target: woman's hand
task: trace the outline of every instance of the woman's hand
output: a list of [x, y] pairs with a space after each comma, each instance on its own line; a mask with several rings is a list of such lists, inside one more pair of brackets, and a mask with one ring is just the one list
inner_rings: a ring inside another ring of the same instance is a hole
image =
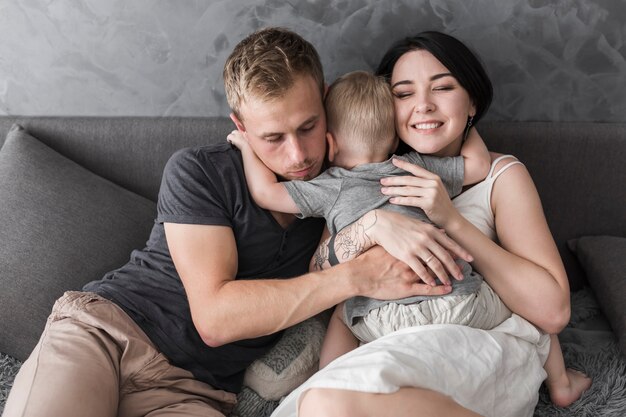
[[357, 293], [367, 297], [383, 300], [392, 300], [419, 295], [430, 296], [448, 294], [453, 288], [449, 285], [426, 284], [406, 263], [399, 260], [387, 252], [381, 246], [375, 246], [353, 261], [349, 263], [356, 278], [356, 285], [359, 289]]
[[459, 221], [461, 215], [454, 206], [439, 176], [419, 166], [394, 157], [392, 161], [395, 166], [413, 174], [405, 176], [394, 176], [383, 178], [381, 192], [386, 195], [393, 196], [388, 202], [394, 204], [421, 208], [432, 222], [447, 230], [450, 222]]
[[474, 259], [467, 251], [446, 235], [444, 231], [428, 223], [423, 222], [398, 213], [386, 210], [376, 210], [367, 214], [375, 217], [368, 229], [369, 238], [372, 242], [381, 246], [389, 253], [406, 264], [419, 276], [421, 280], [430, 285], [436, 285], [432, 272], [444, 285], [450, 285], [449, 274], [458, 279], [463, 279], [462, 271], [453, 258], [461, 258], [469, 262]]

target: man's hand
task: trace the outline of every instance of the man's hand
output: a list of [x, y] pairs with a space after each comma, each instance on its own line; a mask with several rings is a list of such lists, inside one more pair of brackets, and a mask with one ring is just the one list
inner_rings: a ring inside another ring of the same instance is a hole
[[375, 246], [349, 263], [356, 268], [357, 293], [364, 296], [384, 300], [391, 300], [404, 298], [417, 295], [440, 295], [449, 293], [453, 287], [449, 285], [431, 285], [423, 283], [419, 276], [404, 262], [391, 255], [380, 246]]

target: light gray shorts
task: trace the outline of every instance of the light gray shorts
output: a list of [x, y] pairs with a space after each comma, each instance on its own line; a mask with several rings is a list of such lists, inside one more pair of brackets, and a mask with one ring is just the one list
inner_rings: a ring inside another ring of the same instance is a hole
[[391, 303], [370, 311], [366, 316], [358, 319], [354, 325], [346, 324], [357, 338], [363, 342], [367, 343], [402, 328], [432, 324], [458, 324], [480, 329], [488, 330], [495, 327], [511, 316], [511, 312], [487, 283], [483, 281], [478, 291], [475, 294], [439, 297], [409, 305]]

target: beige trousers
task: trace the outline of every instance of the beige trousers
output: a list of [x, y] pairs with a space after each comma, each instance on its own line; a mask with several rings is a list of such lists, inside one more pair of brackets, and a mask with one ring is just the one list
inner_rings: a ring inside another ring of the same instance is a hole
[[433, 324], [457, 324], [485, 330], [489, 330], [495, 327], [511, 316], [511, 312], [487, 283], [483, 281], [477, 293], [468, 295], [449, 296], [439, 297], [409, 305], [390, 303], [371, 311], [353, 325], [346, 324], [361, 342], [368, 343], [385, 335], [403, 328]]
[[4, 410], [3, 417], [45, 416], [50, 417], [84, 417], [194, 416], [215, 417], [228, 415], [236, 402], [236, 395], [212, 387], [195, 379], [190, 372], [174, 366], [158, 351], [143, 332], [117, 305], [94, 294], [81, 292], [67, 292], [56, 302], [39, 342], [18, 373]]

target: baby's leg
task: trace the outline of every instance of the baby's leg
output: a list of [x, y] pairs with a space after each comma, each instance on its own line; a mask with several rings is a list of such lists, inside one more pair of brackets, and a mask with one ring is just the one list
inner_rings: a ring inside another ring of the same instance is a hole
[[547, 378], [546, 382], [552, 402], [559, 407], [567, 407], [580, 398], [583, 392], [591, 386], [592, 380], [582, 372], [571, 369], [565, 367], [564, 361], [557, 335], [550, 335], [550, 347], [549, 354], [544, 367], [547, 373]]
[[341, 318], [343, 314], [343, 303], [336, 306], [328, 326], [323, 343], [320, 355], [320, 363], [319, 368], [321, 369], [333, 360], [342, 355], [356, 348], [359, 344], [358, 340], [344, 323]]

